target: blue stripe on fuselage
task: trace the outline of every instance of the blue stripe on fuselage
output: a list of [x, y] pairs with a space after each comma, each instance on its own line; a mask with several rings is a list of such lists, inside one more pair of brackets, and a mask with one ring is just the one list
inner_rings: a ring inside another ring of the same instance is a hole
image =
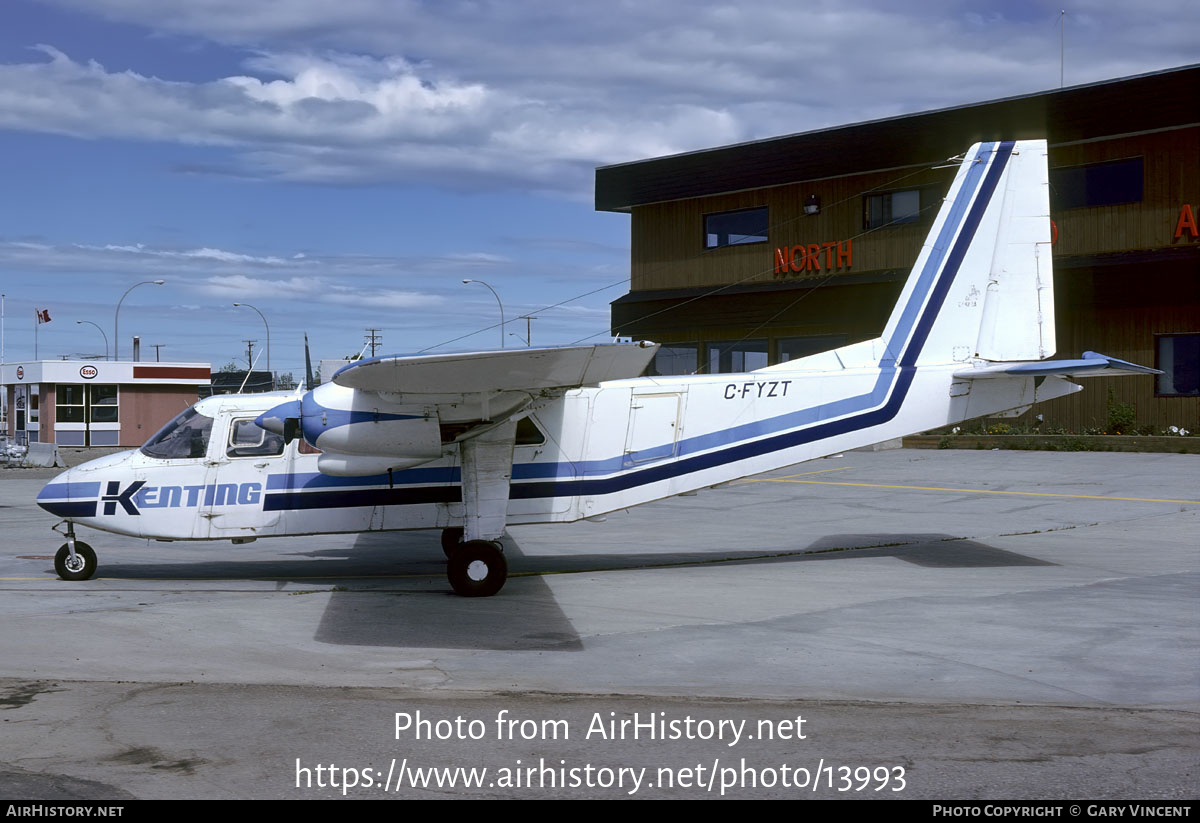
[[73, 482], [71, 483], [52, 483], [45, 486], [38, 493], [37, 500], [85, 498], [94, 498], [99, 496], [100, 482]]

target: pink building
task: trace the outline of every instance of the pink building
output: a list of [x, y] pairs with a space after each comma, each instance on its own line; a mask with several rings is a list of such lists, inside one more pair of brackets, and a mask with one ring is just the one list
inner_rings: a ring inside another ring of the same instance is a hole
[[207, 363], [47, 360], [0, 365], [0, 383], [4, 390], [7, 411], [7, 434], [18, 442], [41, 442], [67, 446], [110, 446], [137, 447], [179, 413], [197, 401], [199, 387], [211, 384], [211, 366]]

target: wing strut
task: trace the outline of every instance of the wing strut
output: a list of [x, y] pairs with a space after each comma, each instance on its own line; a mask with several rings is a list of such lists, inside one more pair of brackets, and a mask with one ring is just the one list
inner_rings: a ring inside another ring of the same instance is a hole
[[502, 536], [506, 522], [516, 428], [516, 421], [508, 420], [477, 436], [460, 442], [461, 456], [462, 494], [464, 509], [464, 541], [497, 540]]

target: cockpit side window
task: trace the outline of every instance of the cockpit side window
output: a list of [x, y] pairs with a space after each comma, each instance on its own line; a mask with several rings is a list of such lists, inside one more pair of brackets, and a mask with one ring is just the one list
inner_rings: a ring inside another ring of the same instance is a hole
[[230, 458], [245, 457], [277, 456], [283, 453], [285, 443], [282, 436], [265, 430], [257, 425], [252, 418], [234, 419], [230, 428], [229, 441], [226, 453]]
[[180, 414], [161, 429], [142, 446], [141, 452], [147, 456], [162, 459], [204, 458], [206, 454], [214, 420], [196, 411], [194, 407]]

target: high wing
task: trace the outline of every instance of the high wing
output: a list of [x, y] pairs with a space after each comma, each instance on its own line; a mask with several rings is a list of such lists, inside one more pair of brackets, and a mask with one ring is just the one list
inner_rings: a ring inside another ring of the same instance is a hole
[[446, 354], [380, 357], [353, 363], [337, 371], [332, 379], [335, 384], [351, 389], [409, 395], [446, 395], [448, 389], [454, 394], [575, 388], [597, 384], [603, 381], [640, 376], [658, 349], [656, 344], [644, 343], [533, 348]]
[[657, 352], [657, 343], [634, 343], [521, 349], [445, 354], [380, 357], [353, 363], [337, 371], [330, 383], [322, 384], [299, 399], [280, 404], [257, 418], [258, 425], [291, 439], [299, 435], [322, 452], [317, 465], [322, 473], [337, 476], [365, 476], [418, 465], [440, 458], [452, 444], [465, 444], [493, 432], [483, 443], [501, 437], [511, 450], [517, 419], [537, 402], [561, 396], [567, 390], [640, 375]]
[[979, 379], [1013, 377], [1039, 377], [1058, 375], [1078, 378], [1123, 375], [1162, 374], [1161, 370], [1139, 365], [1091, 351], [1086, 351], [1081, 359], [991, 363], [982, 361], [974, 367], [955, 371], [952, 377], [960, 379]]

